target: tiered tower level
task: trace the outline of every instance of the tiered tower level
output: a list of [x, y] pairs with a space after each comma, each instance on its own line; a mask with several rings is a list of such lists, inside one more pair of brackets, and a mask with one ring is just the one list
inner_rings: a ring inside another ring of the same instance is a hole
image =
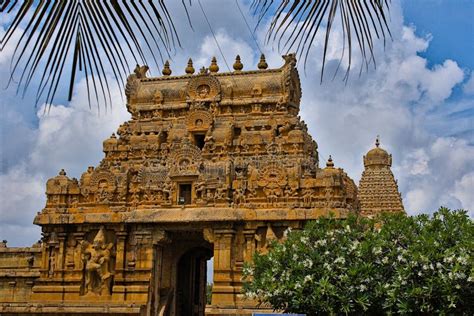
[[384, 149], [380, 148], [379, 138], [376, 138], [376, 147], [370, 150], [364, 157], [364, 165], [365, 169], [363, 172], [362, 177], [359, 183], [359, 196], [361, 212], [364, 216], [373, 216], [385, 212], [404, 212], [401, 195], [398, 189], [398, 185], [390, 168], [392, 164], [392, 155], [388, 154]]
[[[147, 66], [137, 66], [134, 74], [129, 76], [126, 87], [127, 107], [133, 118], [119, 127], [116, 133], [104, 142], [105, 157], [97, 167], [89, 167], [79, 180], [69, 178], [63, 170], [46, 184], [47, 204], [33, 222], [42, 227], [42, 240], [32, 248], [13, 249], [0, 245], [0, 312], [40, 314], [49, 313], [79, 314], [84, 313], [100, 314], [195, 315], [232, 313], [247, 314], [256, 309], [256, 302], [244, 299], [242, 292], [242, 269], [245, 262], [250, 262], [255, 251], [266, 252], [271, 241], [284, 239], [287, 228], [301, 229], [306, 221], [331, 213], [338, 217], [344, 217], [350, 212], [358, 212], [357, 187], [342, 169], [336, 168], [330, 158], [325, 168], [320, 168], [316, 143], [308, 133], [307, 126], [299, 117], [301, 89], [294, 55], [286, 55], [283, 67], [269, 70], [263, 56], [256, 71], [243, 71], [240, 57], [236, 61], [233, 72], [219, 73], [216, 60], [195, 74], [191, 59], [184, 75], [172, 77], [169, 63], [165, 65], [162, 78], [147, 78]], [[205, 308], [206, 260], [214, 257], [212, 303]]]

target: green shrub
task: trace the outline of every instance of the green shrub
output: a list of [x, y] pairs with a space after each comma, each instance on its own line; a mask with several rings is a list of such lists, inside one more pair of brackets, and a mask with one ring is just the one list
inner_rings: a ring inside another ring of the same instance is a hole
[[247, 295], [278, 310], [311, 315], [321, 314], [362, 313], [425, 313], [474, 314], [474, 271], [473, 267], [474, 237], [474, 224], [465, 211], [451, 211], [442, 207], [432, 217], [421, 215], [411, 217], [401, 214], [383, 215], [375, 220], [351, 216], [346, 219], [324, 218], [308, 223], [304, 230], [289, 232], [286, 241], [280, 244], [274, 243], [267, 255], [255, 253], [253, 264], [245, 267], [244, 274], [246, 281], [244, 288]]

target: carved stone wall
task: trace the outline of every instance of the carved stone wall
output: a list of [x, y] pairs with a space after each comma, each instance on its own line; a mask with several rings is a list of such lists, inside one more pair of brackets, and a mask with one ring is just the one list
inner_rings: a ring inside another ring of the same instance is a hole
[[376, 147], [369, 151], [364, 158], [364, 163], [365, 169], [359, 184], [359, 194], [358, 196], [360, 201], [361, 213], [366, 216], [372, 216], [384, 212], [404, 212], [404, 208], [402, 202], [401, 195], [398, 190], [398, 185], [390, 168], [392, 163], [392, 157], [386, 151], [379, 147], [379, 141], [377, 137], [376, 143]]

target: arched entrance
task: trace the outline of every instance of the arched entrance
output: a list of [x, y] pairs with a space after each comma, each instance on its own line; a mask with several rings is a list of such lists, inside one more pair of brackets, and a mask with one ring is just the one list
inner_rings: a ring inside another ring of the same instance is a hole
[[206, 263], [212, 256], [212, 250], [202, 247], [197, 247], [191, 249], [181, 256], [178, 262], [177, 269], [176, 296], [176, 316], [204, 316], [206, 304], [206, 286], [207, 276]]

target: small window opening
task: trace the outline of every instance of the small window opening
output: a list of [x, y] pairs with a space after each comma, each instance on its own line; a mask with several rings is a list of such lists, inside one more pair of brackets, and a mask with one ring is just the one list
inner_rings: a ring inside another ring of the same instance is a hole
[[163, 143], [167, 142], [168, 134], [166, 131], [163, 131], [160, 133], [161, 137], [161, 142]]
[[235, 127], [234, 130], [234, 135], [237, 137], [241, 135], [241, 128]]
[[184, 205], [191, 204], [191, 197], [192, 185], [190, 184], [181, 184], [180, 183], [179, 188], [178, 205]]
[[197, 147], [202, 150], [205, 144], [205, 135], [203, 134], [194, 134], [194, 142]]
[[280, 136], [281, 135], [281, 131], [280, 133], [282, 127], [284, 126], [282, 125], [278, 125], [275, 131], [276, 132], [276, 136]]

